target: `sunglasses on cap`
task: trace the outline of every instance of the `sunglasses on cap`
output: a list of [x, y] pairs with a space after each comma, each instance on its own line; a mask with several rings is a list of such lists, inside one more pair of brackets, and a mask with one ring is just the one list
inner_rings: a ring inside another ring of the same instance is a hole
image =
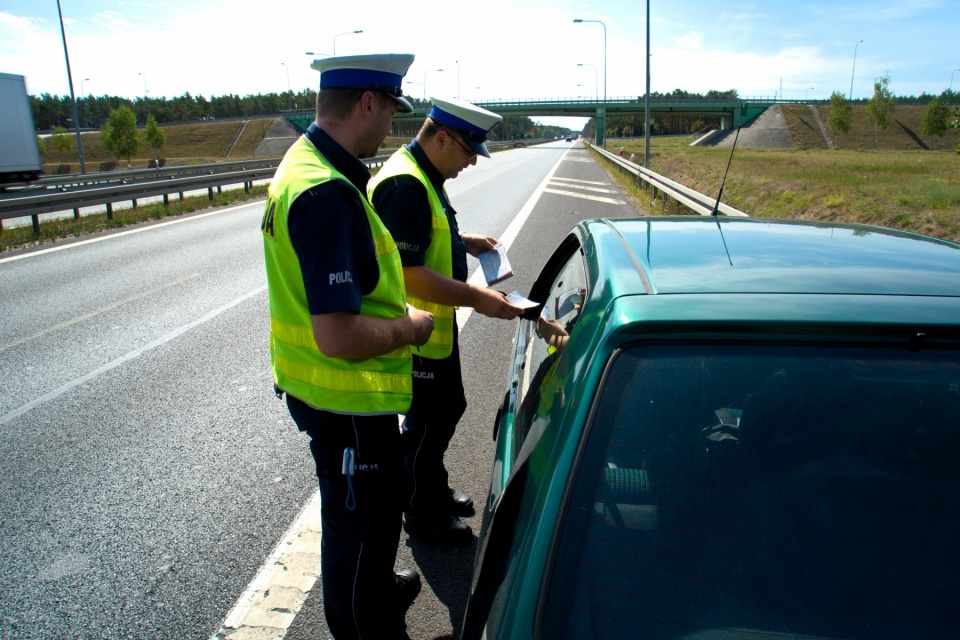
[[402, 88], [383, 84], [379, 83], [373, 83], [367, 88], [374, 90], [380, 91], [389, 95], [396, 97], [403, 97], [403, 93]]

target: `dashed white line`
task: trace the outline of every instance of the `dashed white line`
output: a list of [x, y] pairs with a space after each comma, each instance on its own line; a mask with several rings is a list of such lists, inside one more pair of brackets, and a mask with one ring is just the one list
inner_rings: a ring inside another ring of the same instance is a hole
[[180, 284], [194, 278], [199, 277], [200, 273], [195, 273], [164, 284], [144, 292], [110, 304], [100, 308], [46, 328], [34, 334], [0, 345], [0, 351], [28, 342], [47, 334], [67, 327], [89, 319], [133, 301], [146, 297], [163, 290]]
[[35, 257], [49, 253], [78, 247], [94, 243], [113, 239], [129, 235], [195, 220], [199, 218], [228, 213], [251, 205], [250, 201], [248, 203], [224, 209], [217, 209], [204, 214], [191, 215], [160, 223], [135, 228], [129, 230], [71, 243], [0, 259], [0, 264], [17, 260]]
[[547, 188], [545, 192], [557, 195], [561, 195], [598, 202], [607, 204], [622, 205], [627, 204], [622, 200], [585, 194], [570, 191]]
[[596, 181], [568, 178], [558, 177], [554, 177], [552, 181], [561, 184], [567, 184], [572, 186], [583, 185], [592, 185], [600, 187], [604, 187], [608, 185], [608, 182]]
[[250, 298], [266, 290], [266, 284], [245, 294], [210, 312], [199, 318], [177, 328], [151, 342], [128, 353], [80, 377], [74, 379], [20, 407], [0, 416], [0, 426], [31, 410], [59, 397], [70, 390], [147, 352], [168, 342], [194, 328], [212, 319]]

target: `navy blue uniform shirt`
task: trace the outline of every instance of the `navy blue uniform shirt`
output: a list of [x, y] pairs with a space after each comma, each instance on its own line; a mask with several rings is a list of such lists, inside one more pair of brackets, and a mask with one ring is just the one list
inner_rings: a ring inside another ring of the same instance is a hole
[[292, 244], [300, 264], [310, 314], [323, 314], [344, 311], [359, 312], [362, 296], [370, 293], [379, 282], [379, 269], [370, 227], [358, 192], [365, 194], [370, 174], [365, 164], [353, 156], [316, 125], [311, 123], [305, 135], [327, 160], [350, 181], [356, 190], [342, 181], [331, 181], [311, 188], [300, 195], [290, 207], [288, 226]]
[[[431, 221], [432, 217], [427, 192], [422, 183], [412, 176], [402, 175], [383, 181], [375, 190], [372, 201], [375, 209], [397, 244], [403, 266], [424, 266], [426, 251], [430, 244]], [[459, 233], [455, 211], [443, 191], [444, 178], [429, 160], [415, 138], [406, 147], [427, 176], [439, 196], [445, 210], [450, 227], [452, 254], [452, 278], [464, 282], [467, 278], [466, 250]]]

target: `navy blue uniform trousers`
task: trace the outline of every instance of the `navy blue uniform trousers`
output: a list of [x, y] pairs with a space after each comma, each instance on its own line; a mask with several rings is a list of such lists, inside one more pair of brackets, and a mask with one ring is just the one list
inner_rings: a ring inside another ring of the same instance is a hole
[[451, 497], [444, 457], [457, 425], [467, 406], [463, 385], [456, 325], [454, 331], [453, 351], [450, 357], [437, 360], [413, 356], [413, 401], [402, 426], [407, 469], [412, 481], [410, 498], [406, 510], [427, 518], [441, 514], [446, 516]]
[[[402, 446], [396, 415], [370, 416], [343, 415], [317, 410], [287, 394], [287, 405], [296, 424], [311, 437], [310, 448], [315, 461], [321, 499], [321, 575], [324, 610], [329, 629], [336, 640], [379, 640], [405, 637], [404, 615], [397, 597], [394, 568], [401, 529], [401, 515], [407, 490], [402, 462]], [[355, 451], [355, 471], [352, 477], [343, 474], [344, 451], [347, 447]]]

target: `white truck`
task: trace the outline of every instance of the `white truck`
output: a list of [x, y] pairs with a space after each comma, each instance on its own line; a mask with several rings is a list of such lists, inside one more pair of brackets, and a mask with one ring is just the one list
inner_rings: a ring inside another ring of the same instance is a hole
[[7, 183], [32, 181], [37, 179], [42, 171], [42, 163], [25, 83], [24, 77], [19, 75], [0, 73], [0, 188]]

